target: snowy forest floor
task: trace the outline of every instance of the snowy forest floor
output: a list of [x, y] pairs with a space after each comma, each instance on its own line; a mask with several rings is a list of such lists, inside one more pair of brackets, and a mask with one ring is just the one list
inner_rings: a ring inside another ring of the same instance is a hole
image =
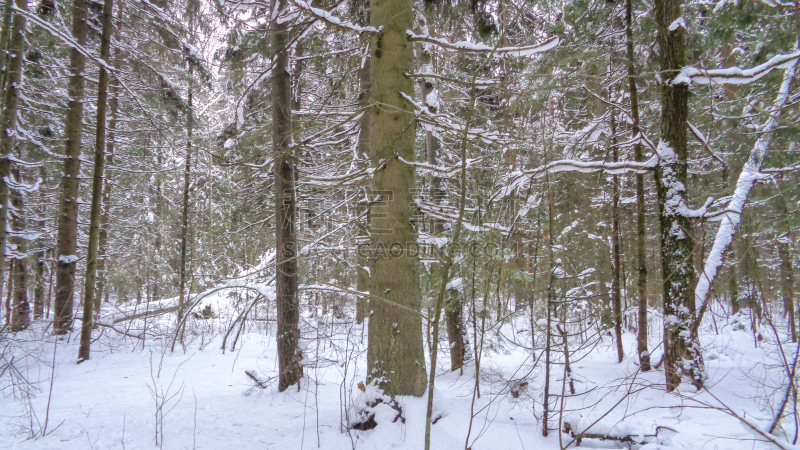
[[[124, 449], [166, 448], [171, 449], [421, 449], [424, 441], [426, 398], [400, 397], [404, 421], [387, 404], [374, 407], [377, 427], [368, 431], [348, 430], [346, 426], [375, 394], [373, 387], [359, 388], [365, 377], [366, 339], [362, 326], [328, 316], [306, 314], [302, 321], [306, 368], [301, 388], [280, 393], [271, 378], [277, 371], [274, 329], [268, 319], [252, 323], [239, 337], [234, 350], [229, 350], [236, 331], [228, 338], [228, 351], [219, 348], [232, 316], [219, 309], [215, 320], [194, 319], [189, 328], [186, 347], [171, 353], [168, 333], [145, 341], [103, 328], [93, 344], [92, 359], [76, 366], [78, 332], [55, 342], [44, 321], [37, 321], [28, 331], [5, 337], [5, 359], [14, 357], [16, 372], [3, 374], [0, 404], [0, 448], [41, 449], [71, 448]], [[757, 349], [750, 327], [720, 321], [715, 329], [704, 328], [703, 341], [709, 377], [708, 389], [696, 394], [691, 386], [683, 383], [679, 393], [665, 393], [663, 369], [639, 373], [634, 333], [624, 333], [625, 360], [618, 365], [612, 336], [603, 335], [581, 347], [577, 336], [572, 363], [577, 394], [570, 397], [561, 364], [553, 365], [550, 390], [553, 395], [549, 437], [542, 437], [543, 352], [530, 350], [530, 318], [523, 313], [499, 330], [487, 330], [480, 365], [480, 398], [474, 398], [475, 363], [470, 360], [462, 374], [449, 371], [445, 338], [442, 347], [434, 402], [433, 449], [556, 449], [574, 440], [555, 428], [569, 421], [571, 429], [631, 439], [646, 445], [633, 444], [632, 448], [704, 448], [708, 449], [777, 448], [751, 427], [767, 432], [789, 382], [768, 331]], [[586, 439], [579, 448], [629, 448], [629, 443]], [[103, 312], [103, 324], [132, 311], [120, 309]], [[795, 433], [794, 416], [782, 421], [790, 443]], [[148, 329], [166, 328], [174, 316], [162, 315]], [[114, 326], [135, 336], [135, 321]], [[778, 431], [772, 437], [790, 449], [787, 438]], [[49, 418], [45, 437], [40, 435], [46, 414]], [[660, 350], [653, 351], [653, 362], [660, 361]], [[566, 391], [562, 415], [560, 395]]]

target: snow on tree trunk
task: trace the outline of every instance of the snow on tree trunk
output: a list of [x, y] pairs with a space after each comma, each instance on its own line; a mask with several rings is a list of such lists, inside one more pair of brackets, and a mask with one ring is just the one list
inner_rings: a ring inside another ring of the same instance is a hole
[[755, 182], [765, 177], [760, 172], [762, 163], [771, 142], [773, 131], [780, 123], [780, 115], [783, 108], [789, 98], [791, 82], [795, 75], [797, 66], [797, 58], [784, 69], [784, 76], [776, 100], [768, 112], [768, 119], [758, 129], [756, 133], [759, 137], [754, 146], [739, 176], [734, 193], [723, 213], [716, 219], [721, 222], [695, 290], [695, 304], [702, 310], [713, 282], [720, 266], [722, 265], [725, 252], [735, 236], [747, 198]]
[[704, 376], [698, 347], [692, 347], [690, 335], [694, 312], [694, 299], [692, 292], [695, 280], [695, 270], [692, 262], [693, 249], [692, 228], [686, 205], [688, 104], [689, 85], [685, 82], [677, 83], [672, 82], [685, 64], [685, 22], [681, 16], [682, 0], [656, 0], [655, 5], [661, 68], [661, 132], [657, 152], [659, 161], [655, 174], [657, 185], [663, 281], [664, 335], [664, 360], [667, 390], [671, 391], [679, 386], [684, 375], [688, 375], [697, 387], [702, 387]]

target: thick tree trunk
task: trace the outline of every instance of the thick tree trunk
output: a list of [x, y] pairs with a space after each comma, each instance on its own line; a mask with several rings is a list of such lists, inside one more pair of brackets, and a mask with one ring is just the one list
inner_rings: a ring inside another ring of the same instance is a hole
[[698, 388], [703, 384], [703, 371], [699, 347], [692, 344], [690, 333], [693, 321], [695, 273], [693, 262], [693, 242], [691, 222], [685, 214], [687, 171], [688, 85], [684, 83], [672, 84], [673, 80], [685, 64], [685, 30], [681, 14], [682, 0], [657, 0], [655, 4], [662, 75], [661, 100], [662, 110], [660, 143], [657, 150], [660, 160], [656, 173], [659, 212], [663, 282], [665, 368], [667, 390], [672, 392], [681, 382], [682, 375], [689, 376]]
[[[644, 174], [636, 173], [636, 180], [637, 215], [636, 224], [636, 249], [637, 283], [638, 325], [637, 350], [641, 371], [651, 371], [650, 353], [648, 347], [648, 315], [647, 292], [646, 241]], [[636, 77], [634, 43], [633, 44], [632, 0], [626, 0], [626, 15], [625, 19], [626, 27], [627, 65], [632, 122], [632, 132], [634, 136], [639, 136], [641, 132], [639, 123], [638, 92]], [[643, 161], [642, 144], [638, 140], [634, 146], [634, 158], [638, 163]]]
[[[90, 346], [94, 312], [98, 307], [94, 304], [96, 295], [96, 288], [97, 262], [101, 215], [101, 205], [105, 159], [106, 133], [107, 92], [109, 75], [105, 68], [101, 65], [99, 75], [98, 88], [95, 153], [89, 232], [89, 238], [87, 255], [83, 305], [82, 325], [78, 358], [78, 363], [90, 359]], [[113, 0], [105, 0], [102, 13], [102, 27], [100, 56], [104, 61], [109, 62], [112, 21]]]
[[[72, 329], [76, 263], [78, 206], [77, 201], [79, 186], [81, 139], [83, 124], [83, 109], [85, 57], [79, 50], [73, 47], [70, 51], [70, 68], [71, 74], [68, 86], [68, 110], [65, 121], [65, 157], [60, 192], [58, 220], [56, 281], [53, 330], [55, 334], [65, 334]], [[88, 31], [87, 18], [88, 0], [74, 0], [72, 8], [72, 36], [80, 46], [85, 46]]]
[[417, 233], [413, 226], [412, 192], [415, 170], [398, 159], [414, 160], [415, 125], [412, 106], [403, 95], [413, 96], [413, 83], [405, 74], [414, 71], [413, 44], [407, 39], [406, 30], [413, 29], [413, 2], [409, 0], [370, 0], [371, 25], [383, 31], [373, 36], [371, 64], [371, 102], [382, 105], [372, 113], [372, 134], [373, 165], [382, 167], [373, 176], [373, 201], [370, 208], [372, 243], [370, 257], [374, 258], [374, 268], [370, 282], [371, 291], [367, 371], [370, 380], [379, 379], [386, 394], [422, 396], [427, 386], [420, 313], [421, 299], [417, 269], [418, 259], [416, 252]]
[[[271, 37], [275, 64], [272, 74], [272, 122], [273, 153], [275, 160], [273, 172], [275, 187], [276, 229], [276, 256], [277, 336], [279, 371], [279, 391], [283, 391], [300, 381], [302, 375], [299, 326], [298, 270], [296, 224], [296, 211], [295, 164], [292, 143], [291, 80], [289, 55], [290, 31], [287, 24], [273, 20], [271, 27]], [[279, 13], [288, 8], [288, 0], [275, 0], [278, 6], [272, 10]]]
[[[24, 33], [26, 20], [21, 14], [14, 14], [13, 19], [10, 41], [6, 41], [8, 45], [8, 55], [2, 57], [5, 66], [3, 82], [8, 81], [7, 86], [3, 86], [2, 110], [0, 114], [0, 125], [5, 132], [0, 132], [0, 274], [0, 292], [2, 292], [6, 249], [9, 194], [9, 188], [6, 182], [11, 173], [11, 162], [10, 157], [14, 149], [16, 133], [17, 109], [22, 71], [22, 64], [25, 47]], [[16, 0], [16, 6], [21, 9], [27, 10], [27, 0]], [[4, 16], [4, 31], [8, 30], [9, 17]], [[6, 12], [10, 12], [10, 1], [6, 2]]]
[[[30, 323], [30, 310], [27, 293], [27, 241], [25, 234], [24, 200], [21, 192], [16, 189], [11, 189], [11, 204], [13, 209], [12, 218], [12, 224], [13, 234], [10, 240], [15, 261], [11, 275], [13, 279], [13, 291], [11, 325], [11, 331], [16, 332], [27, 328]], [[21, 182], [19, 169], [15, 166], [12, 170], [13, 178], [17, 183]]]

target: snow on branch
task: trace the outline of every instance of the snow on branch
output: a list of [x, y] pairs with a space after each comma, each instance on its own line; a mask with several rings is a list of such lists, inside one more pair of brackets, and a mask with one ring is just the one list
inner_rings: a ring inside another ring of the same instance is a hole
[[460, 135], [464, 133], [466, 128], [467, 139], [474, 140], [479, 139], [488, 144], [508, 145], [507, 139], [504, 139], [499, 132], [493, 131], [488, 131], [473, 127], [469, 127], [454, 117], [443, 114], [433, 114], [427, 107], [420, 104], [416, 100], [401, 91], [401, 95], [413, 105], [417, 119], [426, 129], [434, 130], [440, 132], [451, 132]]
[[[446, 205], [429, 203], [418, 200], [416, 202], [417, 208], [424, 214], [435, 219], [441, 220], [451, 224], [459, 222], [458, 208]], [[464, 218], [460, 222], [464, 228], [472, 232], [490, 232], [494, 231], [499, 233], [504, 236], [510, 234], [510, 228], [501, 225], [497, 223], [488, 223], [474, 224]], [[437, 238], [432, 238], [431, 242], [425, 243], [434, 243], [441, 248], [443, 243], [434, 241]]]
[[[408, 161], [398, 156], [398, 159], [402, 162], [408, 165], [416, 168], [418, 173], [425, 174], [430, 174], [439, 178], [452, 178], [460, 174], [462, 168], [460, 162], [452, 166], [443, 166], [426, 163], [421, 163], [412, 161]], [[483, 157], [478, 157], [476, 158], [467, 159], [465, 166], [466, 168], [470, 168], [485, 158]]]
[[800, 50], [790, 54], [783, 54], [775, 56], [768, 61], [760, 65], [750, 69], [744, 69], [737, 67], [710, 70], [687, 67], [681, 70], [672, 82], [672, 85], [697, 83], [700, 84], [748, 84], [761, 78], [776, 68], [783, 68], [788, 69], [788, 66], [794, 64], [800, 56]]
[[309, 15], [332, 25], [361, 33], [378, 33], [381, 31], [375, 27], [367, 26], [361, 26], [341, 19], [331, 14], [330, 12], [323, 9], [314, 7], [304, 0], [290, 0], [304, 12]]
[[763, 169], [762, 170], [763, 173], [778, 173], [796, 171], [800, 170], [800, 163], [789, 166], [779, 167]]
[[758, 130], [759, 138], [752, 149], [748, 160], [745, 164], [740, 175], [733, 195], [723, 213], [716, 218], [720, 223], [713, 245], [704, 264], [704, 268], [695, 290], [695, 300], [698, 310], [702, 308], [717, 272], [723, 261], [723, 256], [737, 231], [743, 209], [749, 193], [756, 181], [767, 177], [760, 172], [763, 160], [771, 142], [772, 132], [779, 124], [779, 116], [789, 97], [791, 82], [795, 75], [798, 62], [796, 57], [788, 65], [785, 69], [784, 76], [775, 103], [772, 107], [768, 119]]
[[410, 41], [423, 42], [434, 44], [448, 51], [464, 51], [485, 53], [489, 53], [521, 57], [534, 55], [554, 48], [559, 42], [559, 37], [553, 37], [543, 43], [534, 45], [511, 47], [494, 47], [481, 43], [475, 43], [467, 41], [463, 41], [451, 42], [444, 39], [434, 37], [427, 35], [419, 35], [410, 30], [407, 30], [407, 35]]
[[625, 161], [617, 162], [566, 160], [562, 160], [554, 161], [543, 166], [521, 172], [516, 172], [512, 177], [509, 183], [492, 196], [492, 200], [509, 196], [518, 190], [524, 185], [535, 178], [539, 178], [549, 173], [560, 172], [569, 172], [574, 171], [587, 173], [601, 171], [611, 174], [619, 174], [627, 172], [644, 173], [656, 167], [659, 161], [658, 156], [653, 156], [647, 161], [643, 162]]
[[319, 186], [342, 186], [357, 185], [372, 177], [373, 173], [381, 167], [380, 165], [378, 168], [366, 168], [368, 169], [347, 173], [342, 175], [324, 176], [317, 176], [307, 175], [304, 179], [303, 184]]

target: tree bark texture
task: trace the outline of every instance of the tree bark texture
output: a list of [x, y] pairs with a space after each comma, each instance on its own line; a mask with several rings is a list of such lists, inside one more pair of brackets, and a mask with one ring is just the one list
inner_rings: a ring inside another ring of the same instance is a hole
[[[24, 210], [24, 201], [22, 193], [17, 189], [11, 189], [12, 223], [12, 234], [10, 240], [11, 247], [9, 256], [16, 259], [10, 276], [13, 276], [13, 291], [12, 304], [11, 327], [12, 332], [20, 331], [28, 327], [30, 323], [30, 310], [27, 293], [27, 243]], [[12, 175], [17, 183], [21, 182], [19, 169], [15, 166], [12, 170]]]
[[679, 385], [684, 375], [691, 377], [694, 385], [701, 387], [703, 382], [702, 369], [699, 365], [699, 347], [692, 345], [690, 333], [693, 323], [695, 272], [693, 262], [694, 246], [691, 221], [685, 214], [686, 207], [688, 103], [689, 86], [685, 83], [671, 83], [685, 64], [685, 31], [681, 16], [682, 0], [657, 0], [655, 4], [662, 74], [661, 97], [662, 114], [660, 139], [658, 150], [660, 161], [655, 173], [657, 188], [659, 214], [663, 284], [665, 365], [667, 390], [672, 391]]
[[[636, 243], [637, 289], [638, 321], [637, 350], [641, 371], [651, 371], [650, 353], [648, 347], [648, 313], [647, 290], [646, 241], [644, 174], [636, 173]], [[636, 77], [635, 58], [632, 27], [633, 27], [632, 17], [633, 11], [632, 0], [626, 0], [626, 28], [627, 64], [633, 135], [637, 136], [641, 134], [639, 122], [638, 91]], [[638, 163], [643, 161], [642, 143], [638, 141], [634, 146], [634, 158]]]
[[[78, 362], [90, 359], [90, 347], [94, 312], [98, 307], [94, 304], [96, 295], [96, 283], [102, 194], [104, 171], [106, 139], [107, 92], [109, 75], [106, 69], [102, 65], [99, 70], [97, 108], [95, 153], [90, 216], [89, 234], [83, 304], [82, 325], [78, 358]], [[102, 26], [100, 56], [105, 62], [109, 62], [112, 27], [112, 20], [113, 0], [105, 0], [102, 13]]]
[[[101, 212], [99, 230], [97, 265], [97, 281], [94, 304], [96, 313], [98, 313], [101, 305], [106, 285], [106, 263], [107, 253], [108, 231], [110, 211], [110, 194], [111, 184], [108, 178], [108, 174], [104, 174], [103, 183], [101, 205]], [[106, 143], [105, 160], [105, 165], [112, 165], [113, 161], [115, 146], [115, 137], [118, 119], [118, 101], [117, 97], [118, 87], [116, 79], [112, 78], [109, 84], [109, 89], [110, 95], [108, 99], [109, 111], [109, 117]], [[115, 69], [119, 67], [119, 52], [117, 49], [114, 64]]]
[[466, 349], [465, 337], [466, 333], [463, 316], [463, 309], [462, 292], [452, 289], [448, 292], [449, 297], [445, 305], [445, 313], [450, 351], [451, 371], [462, 370], [465, 361]]
[[[80, 166], [81, 138], [83, 126], [83, 101], [85, 82], [85, 56], [75, 48], [70, 49], [70, 77], [68, 85], [68, 109], [65, 121], [65, 157], [61, 183], [58, 215], [56, 284], [54, 304], [53, 330], [55, 334], [65, 334], [72, 329], [73, 313], [73, 297], [75, 285], [77, 238], [78, 195]], [[88, 32], [87, 18], [88, 12], [88, 0], [74, 0], [72, 7], [72, 36], [80, 46], [85, 46]]]
[[[298, 271], [296, 226], [296, 211], [295, 162], [292, 145], [291, 80], [289, 55], [290, 31], [287, 24], [273, 20], [271, 27], [271, 39], [275, 63], [272, 75], [272, 148], [275, 160], [273, 172], [275, 188], [276, 234], [277, 347], [279, 366], [279, 391], [284, 391], [290, 386], [299, 382], [302, 375], [299, 324]], [[288, 0], [275, 0], [278, 6], [272, 9], [279, 13], [288, 7]]]
[[[3, 81], [8, 83], [3, 86], [2, 110], [0, 114], [0, 124], [2, 128], [0, 132], [0, 254], [3, 258], [0, 262], [0, 292], [2, 292], [6, 251], [9, 193], [9, 187], [6, 182], [11, 173], [11, 162], [10, 157], [14, 149], [16, 135], [18, 103], [23, 57], [25, 46], [24, 32], [27, 20], [21, 14], [15, 14], [11, 22], [12, 34], [8, 43], [8, 54], [3, 56], [5, 68]], [[27, 10], [27, 0], [16, 0], [16, 7]], [[8, 30], [8, 16], [4, 20], [5, 30]], [[5, 7], [11, 7], [8, 1]]]
[[413, 83], [405, 74], [414, 71], [414, 55], [412, 42], [407, 39], [406, 30], [413, 29], [413, 2], [409, 0], [370, 0], [371, 25], [383, 31], [373, 36], [371, 66], [371, 103], [378, 104], [371, 113], [373, 165], [382, 168], [375, 173], [372, 181], [373, 195], [370, 211], [373, 269], [370, 285], [371, 296], [367, 361], [367, 373], [370, 380], [378, 380], [386, 394], [422, 396], [427, 386], [420, 312], [421, 298], [417, 269], [418, 257], [414, 251], [417, 240], [417, 233], [412, 224], [414, 211], [412, 194], [415, 174], [414, 168], [398, 159], [414, 160], [415, 123], [412, 106], [403, 94], [410, 97], [414, 95]]
[[[619, 205], [620, 199], [620, 189], [619, 176], [615, 173], [612, 177], [612, 280], [612, 304], [614, 319], [614, 326], [617, 354], [619, 363], [623, 362], [624, 354], [622, 339], [622, 320], [623, 318], [621, 300], [620, 271], [621, 266], [620, 217]], [[612, 108], [611, 115], [612, 148], [613, 162], [619, 162], [619, 153], [616, 144], [616, 128], [615, 113]]]

